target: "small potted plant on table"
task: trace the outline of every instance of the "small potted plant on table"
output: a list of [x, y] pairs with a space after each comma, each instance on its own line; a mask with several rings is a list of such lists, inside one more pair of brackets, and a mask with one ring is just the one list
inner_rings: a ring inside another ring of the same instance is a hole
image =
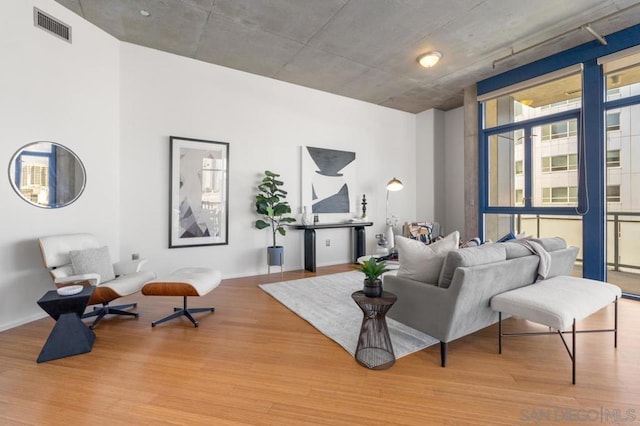
[[382, 294], [382, 281], [379, 277], [384, 273], [390, 270], [386, 268], [386, 262], [384, 261], [378, 263], [373, 256], [361, 264], [360, 271], [365, 274], [363, 293], [368, 297], [380, 297]]
[[255, 221], [256, 228], [260, 229], [271, 228], [273, 245], [267, 247], [268, 257], [268, 265], [273, 266], [282, 266], [282, 262], [284, 249], [283, 246], [278, 246], [276, 239], [277, 234], [286, 235], [286, 230], [283, 225], [289, 223], [295, 222], [295, 219], [286, 215], [292, 212], [289, 203], [285, 200], [287, 192], [280, 188], [284, 183], [278, 179], [279, 174], [266, 170], [265, 175], [257, 188], [259, 192], [256, 196], [256, 212], [263, 217]]

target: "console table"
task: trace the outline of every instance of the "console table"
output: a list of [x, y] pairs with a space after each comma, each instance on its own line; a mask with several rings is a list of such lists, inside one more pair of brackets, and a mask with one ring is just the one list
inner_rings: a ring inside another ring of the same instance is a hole
[[327, 223], [308, 225], [290, 225], [295, 229], [299, 229], [304, 230], [304, 255], [305, 269], [312, 272], [316, 272], [316, 235], [315, 231], [318, 229], [341, 228], [350, 228], [354, 230], [353, 247], [353, 262], [357, 264], [357, 259], [366, 254], [366, 244], [365, 227], [374, 225], [372, 222], [347, 222], [343, 223]]

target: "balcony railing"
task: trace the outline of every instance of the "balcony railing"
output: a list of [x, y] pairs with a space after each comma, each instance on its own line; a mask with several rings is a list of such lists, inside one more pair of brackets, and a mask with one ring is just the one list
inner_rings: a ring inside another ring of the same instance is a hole
[[640, 273], [640, 245], [637, 240], [640, 238], [640, 212], [607, 212], [607, 224], [608, 246], [613, 248], [609, 250], [607, 262], [608, 266], [613, 268], [612, 270], [617, 271], [633, 269]]
[[[607, 212], [607, 263], [609, 270], [636, 273], [640, 273], [640, 212]], [[545, 237], [553, 235], [563, 236], [571, 245], [578, 246], [580, 250], [577, 261], [582, 262], [582, 230], [581, 217], [576, 216], [522, 215], [515, 215], [516, 229], [538, 237]]]

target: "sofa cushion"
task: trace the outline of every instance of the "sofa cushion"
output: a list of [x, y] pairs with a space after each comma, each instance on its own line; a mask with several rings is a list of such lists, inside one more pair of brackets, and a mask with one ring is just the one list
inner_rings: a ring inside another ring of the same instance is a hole
[[519, 240], [510, 240], [503, 243], [500, 243], [500, 245], [504, 246], [506, 253], [506, 260], [532, 255], [531, 250], [519, 242]]
[[548, 252], [564, 249], [567, 247], [566, 241], [560, 237], [549, 237], [545, 238], [533, 238], [532, 241], [536, 242], [541, 245]]
[[112, 262], [109, 254], [108, 247], [105, 246], [100, 248], [92, 248], [81, 250], [73, 250], [69, 252], [69, 255], [73, 269], [75, 274], [81, 275], [79, 274], [95, 273], [99, 274], [101, 283], [115, 279], [115, 275]]
[[418, 241], [399, 236], [396, 239], [400, 263], [397, 276], [407, 278], [425, 283], [437, 283], [446, 254], [450, 251], [458, 248], [459, 242], [459, 232], [455, 231], [442, 239], [429, 245], [426, 245]]
[[461, 267], [466, 267], [480, 265], [506, 260], [506, 253], [505, 244], [488, 244], [477, 247], [462, 248], [458, 250], [450, 251], [445, 258], [438, 282], [439, 287], [448, 288], [451, 283], [456, 268]]

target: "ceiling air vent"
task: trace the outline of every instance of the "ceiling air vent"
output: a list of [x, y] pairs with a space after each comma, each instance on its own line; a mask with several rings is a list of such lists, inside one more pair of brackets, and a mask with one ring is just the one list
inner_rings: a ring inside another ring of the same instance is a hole
[[64, 23], [39, 9], [34, 6], [34, 25], [70, 43], [71, 43], [71, 32], [72, 30], [70, 26]]

